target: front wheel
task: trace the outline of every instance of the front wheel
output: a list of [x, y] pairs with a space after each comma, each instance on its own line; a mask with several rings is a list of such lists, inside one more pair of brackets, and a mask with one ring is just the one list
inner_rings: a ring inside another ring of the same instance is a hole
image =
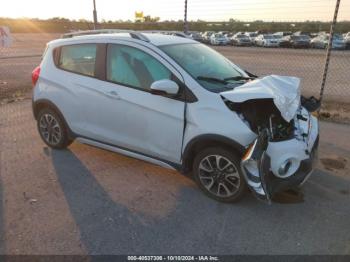
[[240, 168], [240, 162], [238, 157], [232, 152], [222, 148], [212, 147], [204, 150], [196, 155], [193, 165], [193, 172], [195, 181], [201, 190], [208, 196], [216, 200], [223, 202], [236, 202], [241, 198], [246, 190], [246, 184]]

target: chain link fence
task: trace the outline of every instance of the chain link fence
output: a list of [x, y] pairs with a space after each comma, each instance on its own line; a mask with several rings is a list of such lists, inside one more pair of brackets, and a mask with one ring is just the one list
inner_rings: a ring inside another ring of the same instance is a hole
[[[255, 5], [240, 1], [241, 5], [233, 1], [223, 0], [215, 2], [204, 2], [197, 0], [188, 0], [188, 25], [189, 31], [223, 31], [232, 34], [245, 31], [259, 31], [273, 33], [280, 31], [303, 31], [307, 29], [312, 30], [306, 33], [316, 34], [322, 31], [329, 32], [330, 22], [314, 22], [318, 20], [331, 21], [334, 11], [335, 1], [327, 0], [297, 0], [293, 3], [283, 0], [271, 5], [271, 1], [264, 0], [256, 1]], [[72, 21], [64, 19], [53, 19], [49, 21], [22, 21], [29, 26], [23, 27], [19, 22], [7, 24], [12, 32], [13, 44], [7, 48], [0, 48], [0, 99], [13, 99], [27, 93], [31, 88], [31, 71], [40, 63], [41, 55], [48, 41], [58, 38], [62, 33], [80, 29], [93, 29], [93, 22], [83, 21]], [[227, 45], [212, 47], [243, 68], [260, 76], [272, 74], [296, 76], [301, 78], [302, 93], [308, 95], [319, 96], [326, 55], [326, 49], [302, 48], [269, 48], [253, 46], [245, 47]], [[152, 1], [146, 1], [145, 7], [150, 15], [145, 17], [143, 22], [123, 22], [115, 20], [100, 20], [99, 28], [110, 28], [148, 30], [176, 30], [181, 31], [185, 28], [183, 22], [185, 1], [179, 0], [161, 4], [156, 8], [158, 12], [152, 12]], [[350, 103], [350, 50], [332, 50], [324, 97], [324, 102]], [[343, 1], [340, 7], [339, 16], [340, 21], [334, 31], [339, 34], [350, 32], [350, 22], [344, 22], [350, 12], [350, 3]], [[208, 22], [223, 16], [226, 22]], [[283, 16], [290, 17], [295, 17], [295, 20], [283, 21]], [[262, 17], [259, 12], [264, 14], [263, 21], [257, 21], [256, 17]], [[103, 12], [99, 11], [99, 15], [103, 16]], [[272, 22], [280, 20], [283, 22]], [[350, 45], [350, 35], [348, 40]]]

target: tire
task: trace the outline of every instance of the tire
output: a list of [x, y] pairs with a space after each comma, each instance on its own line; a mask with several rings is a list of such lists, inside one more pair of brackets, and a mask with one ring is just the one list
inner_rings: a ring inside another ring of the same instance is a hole
[[73, 141], [69, 138], [68, 133], [68, 129], [64, 121], [56, 111], [50, 108], [44, 108], [38, 113], [37, 122], [37, 128], [43, 142], [50, 147], [56, 149], [63, 149], [69, 146]]
[[[246, 190], [247, 186], [240, 167], [240, 160], [233, 152], [220, 147], [210, 147], [198, 153], [195, 157], [193, 164], [193, 171], [194, 179], [199, 188], [209, 197], [218, 201], [229, 203], [236, 202], [241, 199]], [[216, 162], [219, 162], [219, 166], [217, 166]]]

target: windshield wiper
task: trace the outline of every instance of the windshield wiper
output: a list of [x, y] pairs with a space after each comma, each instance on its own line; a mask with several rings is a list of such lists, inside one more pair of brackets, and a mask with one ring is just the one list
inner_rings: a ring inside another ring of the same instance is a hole
[[232, 80], [237, 80], [235, 81], [244, 80], [250, 80], [255, 79], [255, 77], [251, 77], [239, 76], [235, 76], [233, 77], [225, 78], [224, 81], [227, 81], [225, 82]]
[[229, 83], [229, 81], [235, 80], [234, 81], [246, 80], [250, 80], [255, 79], [255, 77], [251, 77], [239, 76], [231, 77], [223, 79], [216, 78], [214, 77], [198, 76], [197, 79], [200, 80], [210, 82], [214, 82], [218, 83], [225, 84], [225, 85]]
[[221, 79], [213, 77], [199, 76], [196, 78], [199, 80], [210, 82], [215, 82], [225, 84], [229, 83], [228, 82], [228, 81], [224, 79]]

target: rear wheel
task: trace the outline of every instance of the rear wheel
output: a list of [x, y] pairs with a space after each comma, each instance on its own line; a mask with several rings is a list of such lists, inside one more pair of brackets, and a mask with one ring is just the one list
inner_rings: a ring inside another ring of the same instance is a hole
[[40, 111], [37, 118], [37, 127], [40, 135], [43, 141], [49, 146], [53, 148], [60, 149], [66, 148], [68, 146], [72, 143], [72, 140], [68, 138], [68, 133], [67, 128], [63, 120], [55, 111], [50, 108], [45, 108]]
[[193, 166], [194, 179], [201, 190], [208, 196], [216, 200], [224, 202], [234, 202], [239, 200], [243, 195], [246, 188], [246, 184], [241, 171], [239, 158], [232, 152], [222, 148], [212, 147], [213, 148], [208, 148], [200, 152], [195, 158]]

